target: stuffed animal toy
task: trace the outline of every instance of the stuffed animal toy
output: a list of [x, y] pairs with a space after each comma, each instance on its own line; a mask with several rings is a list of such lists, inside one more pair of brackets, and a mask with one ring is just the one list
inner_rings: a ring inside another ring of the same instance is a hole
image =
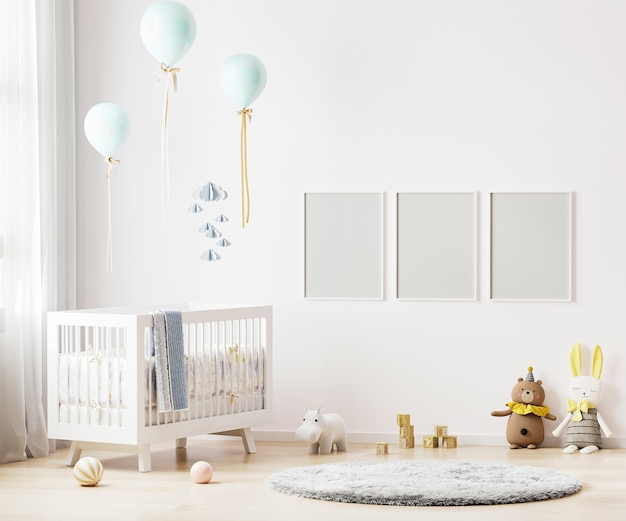
[[337, 451], [343, 451], [347, 450], [347, 439], [346, 426], [344, 421], [339, 415], [332, 413], [321, 414], [321, 407], [316, 410], [308, 410], [305, 405], [305, 413], [303, 422], [295, 433], [297, 440], [309, 442], [309, 454], [330, 454], [336, 445]]
[[579, 448], [581, 453], [592, 453], [602, 448], [602, 431], [607, 438], [613, 435], [596, 407], [603, 395], [604, 390], [600, 379], [603, 363], [603, 355], [600, 346], [595, 346], [592, 363], [592, 376], [581, 376], [581, 353], [580, 344], [578, 343], [572, 347], [570, 355], [570, 364], [573, 377], [569, 385], [568, 414], [557, 428], [551, 433], [555, 436], [559, 436], [567, 426], [564, 453], [570, 454], [576, 452]]
[[490, 412], [492, 416], [509, 416], [506, 433], [506, 437], [511, 449], [524, 448], [535, 449], [544, 441], [544, 427], [542, 418], [550, 420], [556, 420], [555, 416], [549, 413], [549, 408], [543, 405], [545, 397], [545, 393], [540, 380], [535, 381], [532, 367], [528, 367], [527, 379], [519, 378], [511, 393], [512, 401], [507, 403], [508, 410]]

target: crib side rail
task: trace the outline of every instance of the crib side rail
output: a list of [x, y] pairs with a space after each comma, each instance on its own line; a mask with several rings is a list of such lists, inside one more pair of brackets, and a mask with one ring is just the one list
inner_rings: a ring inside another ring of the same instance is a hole
[[88, 314], [77, 312], [48, 312], [47, 373], [48, 433], [50, 438], [99, 442], [105, 439], [111, 443], [133, 445], [137, 440], [136, 426], [128, 419], [137, 417], [136, 400], [129, 398], [129, 390], [136, 387], [136, 368], [135, 343], [130, 335], [136, 328], [136, 317], [92, 313]]
[[[185, 360], [188, 394], [188, 408], [177, 411], [160, 411], [157, 406], [155, 388], [155, 363], [150, 362], [150, 374], [147, 380], [147, 389], [144, 427], [139, 438], [149, 440], [164, 432], [178, 433], [184, 430], [197, 433], [205, 433], [263, 424], [271, 421], [271, 394], [272, 306], [259, 306], [251, 308], [242, 308], [182, 311]], [[211, 428], [207, 429], [207, 419], [211, 419]]]

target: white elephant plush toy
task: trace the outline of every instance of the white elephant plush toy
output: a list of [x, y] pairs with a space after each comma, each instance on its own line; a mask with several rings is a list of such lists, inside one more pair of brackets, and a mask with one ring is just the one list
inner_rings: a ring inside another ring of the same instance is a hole
[[580, 452], [586, 454], [594, 452], [602, 448], [602, 431], [606, 437], [610, 437], [612, 434], [596, 407], [602, 398], [604, 389], [600, 379], [603, 363], [603, 355], [600, 346], [595, 347], [592, 364], [592, 376], [581, 376], [581, 354], [580, 345], [578, 342], [572, 349], [570, 355], [570, 364], [573, 377], [569, 385], [568, 413], [562, 422], [551, 434], [558, 437], [567, 427], [564, 453], [571, 454], [580, 449]]
[[321, 407], [316, 410], [310, 410], [305, 407], [305, 413], [303, 421], [300, 427], [296, 430], [295, 435], [297, 440], [309, 443], [309, 454], [330, 454], [335, 446], [338, 452], [347, 450], [347, 438], [346, 425], [342, 417], [337, 414], [331, 413], [321, 414]]

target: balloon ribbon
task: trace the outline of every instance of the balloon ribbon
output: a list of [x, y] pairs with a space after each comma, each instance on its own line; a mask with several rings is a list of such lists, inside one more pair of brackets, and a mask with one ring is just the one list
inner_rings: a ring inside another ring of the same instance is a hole
[[240, 149], [241, 163], [241, 187], [242, 209], [242, 227], [245, 228], [245, 225], [249, 222], [250, 208], [250, 199], [247, 164], [247, 121], [250, 122], [252, 115], [252, 109], [247, 109], [245, 108], [238, 112], [241, 117]]
[[175, 93], [177, 90], [177, 73], [181, 68], [169, 67], [161, 64], [162, 75], [157, 80], [157, 84], [165, 74], [165, 92], [162, 121], [161, 144], [161, 211], [163, 224], [165, 224], [165, 198], [169, 204], [170, 198], [169, 154], [168, 135], [168, 130], [167, 126], [168, 120], [169, 92], [168, 78], [171, 74], [173, 89]]
[[107, 178], [108, 222], [107, 254], [106, 261], [106, 270], [112, 273], [112, 229], [111, 206], [111, 177], [113, 165], [115, 163], [119, 164], [121, 161], [109, 157], [104, 159], [107, 163], [106, 180]]

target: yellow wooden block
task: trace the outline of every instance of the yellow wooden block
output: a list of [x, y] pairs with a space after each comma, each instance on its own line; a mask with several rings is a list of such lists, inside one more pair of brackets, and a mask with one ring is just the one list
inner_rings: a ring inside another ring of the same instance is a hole
[[443, 447], [446, 448], [456, 448], [457, 446], [457, 437], [455, 436], [446, 436], [442, 438], [443, 440]]
[[448, 427], [443, 425], [435, 425], [434, 434], [437, 437], [444, 437], [448, 435]]
[[400, 427], [400, 437], [413, 437], [414, 435], [414, 426], [412, 425], [405, 425]]
[[414, 437], [403, 437], [399, 438], [399, 448], [403, 449], [414, 448]]
[[376, 455], [387, 455], [388, 453], [388, 443], [386, 442], [377, 442], [376, 445]]
[[432, 435], [428, 435], [423, 437], [423, 447], [426, 448], [434, 448], [438, 447], [438, 443], [439, 441], [438, 437]]
[[402, 427], [402, 426], [406, 426], [410, 424], [410, 414], [397, 414], [397, 424]]

